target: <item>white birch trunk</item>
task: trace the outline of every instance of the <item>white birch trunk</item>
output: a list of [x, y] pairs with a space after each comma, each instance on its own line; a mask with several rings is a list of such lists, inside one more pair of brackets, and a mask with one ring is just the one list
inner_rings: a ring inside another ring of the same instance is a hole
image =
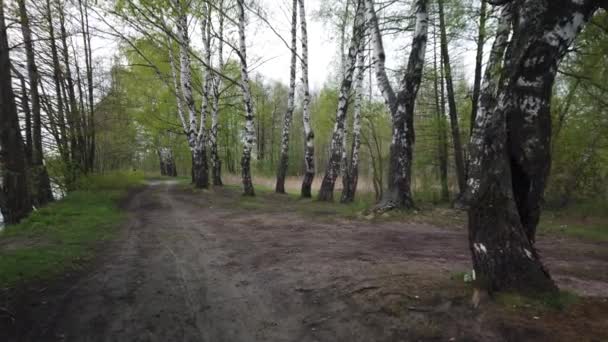
[[174, 89], [176, 100], [178, 116], [182, 125], [182, 127], [185, 133], [188, 134], [189, 128], [186, 120], [184, 115], [184, 111], [182, 95], [179, 84], [178, 83], [176, 71], [175, 60], [173, 53], [173, 47], [172, 40], [168, 37], [167, 43], [169, 54], [170, 70]]
[[293, 114], [294, 110], [294, 104], [296, 81], [296, 68], [297, 46], [296, 32], [297, 30], [297, 15], [298, 7], [297, 0], [292, 0], [292, 14], [291, 37], [291, 53], [290, 78], [287, 109], [285, 113], [282, 134], [281, 145], [275, 190], [278, 193], [285, 193], [285, 179], [288, 167], [289, 145], [289, 140]]
[[250, 166], [252, 151], [255, 139], [255, 131], [254, 120], [255, 114], [251, 96], [248, 71], [246, 50], [245, 21], [244, 0], [237, 0], [238, 18], [239, 49], [238, 53], [241, 64], [241, 84], [245, 113], [245, 131], [243, 145], [243, 150], [241, 162], [242, 174], [242, 179], [244, 190], [244, 195], [249, 196], [254, 196], [255, 194], [252, 182]]
[[[223, 84], [222, 79], [219, 75], [214, 75], [213, 82], [213, 105], [211, 119], [210, 139], [212, 170], [213, 185], [218, 186], [224, 185], [221, 179], [221, 159], [219, 158], [218, 147], [219, 112], [219, 108], [220, 92]], [[220, 14], [219, 18], [218, 39], [218, 63], [217, 68], [221, 73], [224, 67], [223, 52], [223, 36], [224, 26], [223, 5], [224, 1], [220, 0], [219, 5], [219, 10]]]
[[385, 70], [385, 53], [375, 11], [373, 7], [373, 0], [366, 0], [367, 8], [367, 18], [371, 29], [372, 43], [374, 50], [373, 60], [376, 70], [377, 81], [386, 103], [392, 115], [393, 131], [390, 152], [390, 161], [388, 179], [388, 191], [384, 193], [384, 198], [375, 210], [380, 212], [396, 208], [413, 208], [414, 204], [411, 192], [411, 170], [413, 157], [414, 137], [414, 128], [413, 121], [415, 101], [422, 77], [426, 47], [428, 24], [427, 0], [417, 0], [415, 4], [416, 8], [416, 24], [407, 67], [401, 83], [399, 92], [396, 94], [391, 86]]
[[[541, 261], [535, 246], [536, 227], [541, 213], [540, 205], [550, 166], [551, 116], [550, 100], [557, 70], [570, 45], [600, 5], [600, 0], [563, 0], [546, 2], [540, 1], [521, 0], [510, 3], [513, 14], [513, 35], [503, 59], [496, 98], [492, 93], [491, 83], [484, 82], [489, 103], [481, 99], [480, 106], [489, 109], [478, 112], [472, 140], [472, 170], [467, 192], [469, 208], [469, 242], [475, 271], [483, 281], [475, 285], [489, 291], [556, 292], [557, 288]], [[487, 79], [495, 83], [498, 77]], [[485, 73], [491, 75], [492, 68]]]
[[325, 175], [319, 193], [319, 200], [324, 201], [329, 201], [333, 200], [333, 192], [337, 176], [340, 171], [340, 167], [342, 160], [346, 117], [348, 106], [348, 97], [351, 90], [354, 71], [356, 66], [356, 62], [357, 52], [360, 46], [360, 42], [363, 38], [364, 26], [365, 28], [364, 15], [365, 7], [363, 1], [358, 0], [353, 30], [353, 35], [350, 44], [344, 72], [344, 77], [341, 84], [338, 105], [330, 149], [330, 155], [326, 169]]
[[365, 66], [364, 41], [362, 39], [358, 53], [357, 74], [355, 84], [354, 95], [355, 97], [353, 115], [352, 141], [351, 145], [350, 158], [346, 158], [345, 169], [343, 175], [343, 187], [341, 199], [342, 204], [354, 201], [358, 180], [358, 169], [361, 127], [361, 118], [363, 95], [363, 83]]
[[304, 0], [299, 0], [299, 7], [300, 15], [302, 56], [301, 62], [302, 74], [303, 98], [303, 123], [305, 138], [305, 151], [304, 155], [305, 169], [305, 173], [302, 185], [301, 192], [301, 197], [311, 197], [311, 187], [314, 177], [315, 172], [314, 157], [314, 133], [312, 129], [310, 113], [309, 107], [310, 103], [309, 80], [308, 71], [308, 45], [307, 26]]
[[180, 77], [182, 93], [188, 114], [189, 125], [187, 133], [189, 145], [192, 153], [192, 171], [194, 184], [198, 188], [208, 188], [208, 174], [206, 166], [206, 160], [204, 144], [200, 139], [201, 134], [197, 125], [196, 112], [192, 88], [192, 75], [189, 51], [188, 19], [185, 10], [182, 8], [180, 0], [173, 0], [175, 8], [178, 12], [176, 23], [177, 29], [177, 37], [180, 48]]

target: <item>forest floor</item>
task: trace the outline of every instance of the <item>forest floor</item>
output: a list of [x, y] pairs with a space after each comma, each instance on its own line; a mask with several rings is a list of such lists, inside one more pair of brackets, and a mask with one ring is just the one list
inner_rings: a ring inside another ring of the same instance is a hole
[[346, 341], [608, 341], [608, 242], [545, 234], [537, 242], [545, 261], [561, 288], [569, 291], [556, 300], [532, 300], [508, 295], [483, 303], [481, 309], [472, 309], [469, 304], [472, 290], [462, 277], [471, 268], [463, 215], [446, 209], [370, 219], [340, 212], [337, 204], [328, 204], [260, 191], [256, 198], [244, 198], [235, 186], [198, 191], [177, 182], [152, 180], [146, 187], [133, 193], [125, 205], [129, 218], [116, 240], [103, 246], [101, 254], [88, 270], [30, 292], [20, 303], [22, 314], [14, 316], [14, 339], [50, 341]]

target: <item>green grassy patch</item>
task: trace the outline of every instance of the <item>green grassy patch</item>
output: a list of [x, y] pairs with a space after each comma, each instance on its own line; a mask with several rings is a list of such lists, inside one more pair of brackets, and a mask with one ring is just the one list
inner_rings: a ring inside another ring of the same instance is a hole
[[79, 190], [70, 193], [62, 199], [34, 212], [19, 224], [6, 227], [0, 234], [0, 288], [12, 287], [34, 280], [44, 280], [71, 270], [79, 268], [85, 261], [93, 257], [96, 243], [111, 238], [126, 215], [119, 209], [119, 201], [125, 197], [128, 188], [141, 183], [141, 175], [134, 173], [118, 173], [107, 175], [97, 175], [84, 178], [79, 181]]
[[540, 294], [533, 297], [515, 293], [505, 292], [496, 294], [495, 298], [496, 302], [508, 308], [518, 309], [525, 308], [538, 312], [549, 309], [554, 310], [563, 310], [578, 302], [579, 298], [576, 294], [568, 291], [561, 290], [557, 293]]
[[579, 215], [566, 212], [555, 212], [549, 211], [544, 213], [539, 224], [538, 230], [540, 234], [545, 234], [562, 235], [596, 241], [608, 241], [608, 219], [596, 216], [591, 217], [587, 216], [583, 217]]

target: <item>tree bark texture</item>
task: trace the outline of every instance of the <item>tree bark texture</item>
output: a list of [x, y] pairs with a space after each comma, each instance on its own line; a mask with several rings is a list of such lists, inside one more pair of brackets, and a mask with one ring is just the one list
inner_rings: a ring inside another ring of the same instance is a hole
[[243, 141], [243, 151], [241, 161], [241, 166], [243, 189], [244, 196], [254, 196], [255, 194], [252, 181], [250, 165], [253, 146], [255, 139], [255, 127], [254, 123], [255, 111], [252, 100], [249, 79], [247, 59], [246, 49], [245, 22], [244, 0], [237, 0], [238, 16], [239, 51], [238, 51], [241, 67], [241, 85], [245, 110], [245, 131]]
[[458, 117], [451, 68], [449, 53], [444, 11], [443, 4], [443, 0], [438, 0], [438, 5], [440, 25], [441, 47], [441, 59], [444, 65], [445, 79], [448, 99], [448, 103], [450, 122], [454, 152], [454, 157], [456, 173], [459, 188], [459, 192], [463, 192], [466, 186], [465, 168], [463, 154]]
[[340, 171], [343, 153], [343, 147], [345, 135], [345, 130], [346, 116], [348, 108], [348, 99], [352, 86], [353, 80], [353, 76], [356, 66], [356, 60], [365, 29], [364, 11], [365, 7], [363, 1], [358, 1], [357, 4], [352, 36], [345, 64], [344, 72], [340, 87], [338, 106], [329, 153], [329, 157], [325, 173], [319, 193], [318, 199], [321, 201], [332, 201], [335, 181]]
[[415, 135], [413, 122], [415, 101], [421, 80], [427, 41], [428, 23], [427, 0], [419, 0], [415, 1], [416, 11], [416, 24], [408, 63], [398, 92], [394, 91], [391, 85], [385, 69], [385, 54], [381, 35], [374, 7], [374, 0], [366, 0], [367, 8], [367, 19], [371, 30], [372, 44], [374, 49], [373, 60], [376, 71], [376, 76], [380, 90], [391, 113], [393, 126], [389, 160], [388, 188], [379, 204], [375, 208], [376, 213], [397, 208], [405, 209], [415, 207], [411, 192], [411, 173]]
[[310, 108], [310, 96], [309, 87], [308, 64], [308, 52], [307, 25], [304, 0], [299, 0], [299, 5], [301, 32], [302, 60], [301, 58], [302, 76], [303, 98], [303, 115], [302, 113], [305, 141], [304, 161], [305, 169], [301, 190], [301, 196], [305, 198], [311, 198], [311, 188], [315, 174], [314, 151], [314, 134], [311, 123]]
[[178, 13], [176, 24], [177, 30], [177, 38], [180, 50], [180, 71], [181, 93], [185, 104], [185, 108], [188, 112], [188, 122], [185, 129], [192, 156], [192, 170], [194, 185], [198, 188], [207, 188], [209, 183], [208, 178], [205, 143], [201, 135], [204, 137], [204, 133], [200, 129], [204, 127], [201, 116], [200, 128], [197, 124], [196, 111], [192, 88], [192, 74], [189, 51], [188, 18], [179, 0], [173, 0]]
[[475, 67], [474, 80], [472, 96], [472, 108], [470, 120], [470, 131], [472, 132], [478, 107], [481, 86], [483, 55], [484, 45], [486, 38], [487, 2], [486, 0], [481, 0], [479, 19], [479, 28], [477, 40], [476, 60]]
[[[594, 0], [562, 0], [549, 2], [534, 0], [517, 0], [510, 2], [502, 12], [496, 38], [486, 72], [471, 142], [470, 176], [464, 199], [469, 208], [469, 237], [473, 263], [478, 285], [490, 291], [513, 290], [522, 292], [553, 291], [557, 288], [541, 261], [534, 244], [542, 197], [550, 165], [550, 140], [551, 136], [550, 105], [552, 88], [559, 63], [582, 28], [601, 3]], [[506, 53], [504, 49], [510, 29], [512, 22], [513, 34]]]
[[84, 118], [80, 116], [85, 113], [80, 111], [76, 97], [75, 85], [72, 75], [70, 64], [70, 56], [67, 41], [67, 34], [65, 26], [65, 9], [62, 5], [59, 9], [60, 26], [62, 46], [62, 53], [65, 67], [64, 76], [67, 83], [67, 89], [69, 101], [68, 122], [70, 137], [70, 143], [71, 163], [69, 173], [69, 177], [75, 180], [77, 171], [85, 162], [87, 153], [86, 148], [84, 132], [86, 128], [83, 124]]
[[20, 129], [10, 73], [11, 65], [7, 35], [7, 30], [5, 24], [3, 0], [0, 0], [0, 209], [6, 223], [11, 224], [17, 223], [31, 212], [32, 208], [28, 187], [25, 151]]
[[[434, 26], [434, 49], [433, 47], [434, 57], [433, 61], [434, 69], [434, 88], [435, 106], [437, 122], [438, 163], [441, 186], [441, 198], [443, 202], [449, 202], [448, 166], [448, 144], [446, 128], [445, 111], [443, 84], [443, 68], [437, 64], [437, 41], [436, 26]], [[439, 68], [441, 72], [437, 72]]]
[[[221, 159], [218, 152], [218, 141], [219, 119], [219, 106], [222, 84], [222, 77], [215, 75], [213, 85], [213, 105], [211, 117], [211, 124], [209, 142], [210, 140], [210, 149], [212, 168], [212, 181], [214, 186], [222, 186], [223, 184], [221, 177]], [[218, 58], [218, 70], [222, 71], [224, 66], [223, 53], [223, 48], [224, 16], [220, 14], [219, 21], [217, 50]], [[219, 1], [219, 12], [223, 14], [223, 0]]]
[[296, 78], [297, 38], [296, 36], [297, 26], [297, 15], [298, 7], [297, 0], [292, 0], [292, 11], [291, 40], [291, 53], [290, 78], [287, 108], [284, 116], [282, 133], [281, 136], [281, 144], [275, 192], [280, 193], [285, 193], [285, 180], [288, 167], [289, 149], [289, 140], [294, 109]]
[[355, 83], [355, 89], [354, 94], [355, 98], [353, 114], [353, 119], [352, 140], [350, 152], [344, 167], [344, 172], [342, 176], [343, 188], [341, 198], [341, 203], [349, 203], [354, 201], [358, 182], [358, 174], [359, 152], [361, 141], [361, 117], [363, 97], [363, 83], [365, 68], [364, 40], [360, 40], [360, 47], [358, 52], [357, 73]]
[[42, 134], [42, 129], [40, 103], [40, 99], [38, 89], [38, 84], [40, 77], [35, 60], [35, 54], [27, 10], [25, 0], [19, 0], [18, 3], [21, 26], [26, 54], [26, 61], [30, 85], [30, 95], [32, 99], [32, 153], [30, 169], [31, 179], [31, 192], [33, 204], [37, 206], [41, 206], [53, 200], [53, 196], [47, 171], [43, 161]]

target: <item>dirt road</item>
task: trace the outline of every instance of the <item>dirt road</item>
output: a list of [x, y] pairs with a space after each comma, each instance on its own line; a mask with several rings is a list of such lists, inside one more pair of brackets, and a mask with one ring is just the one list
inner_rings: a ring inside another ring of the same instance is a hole
[[[468, 307], [469, 290], [458, 273], [470, 269], [465, 230], [447, 229], [421, 223], [387, 222], [378, 223], [333, 218], [328, 211], [309, 212], [311, 219], [293, 209], [298, 203], [273, 194], [266, 194], [269, 205], [241, 205], [238, 189], [223, 189], [197, 192], [174, 183], [156, 182], [134, 195], [127, 205], [129, 221], [118, 240], [107, 247], [94, 268], [65, 288], [58, 300], [49, 299], [31, 330], [24, 332], [23, 339], [51, 341], [205, 341], [213, 342], [266, 341], [487, 341], [557, 340], [589, 334], [590, 339], [608, 337], [607, 304], [605, 298], [596, 298], [597, 310], [588, 311], [587, 300], [567, 312], [541, 312], [525, 308], [514, 313], [492, 304], [485, 311], [473, 310]], [[543, 237], [540, 247], [550, 268], [562, 286], [590, 296], [608, 296], [608, 253], [605, 245]], [[581, 317], [591, 322], [579, 322]]]

